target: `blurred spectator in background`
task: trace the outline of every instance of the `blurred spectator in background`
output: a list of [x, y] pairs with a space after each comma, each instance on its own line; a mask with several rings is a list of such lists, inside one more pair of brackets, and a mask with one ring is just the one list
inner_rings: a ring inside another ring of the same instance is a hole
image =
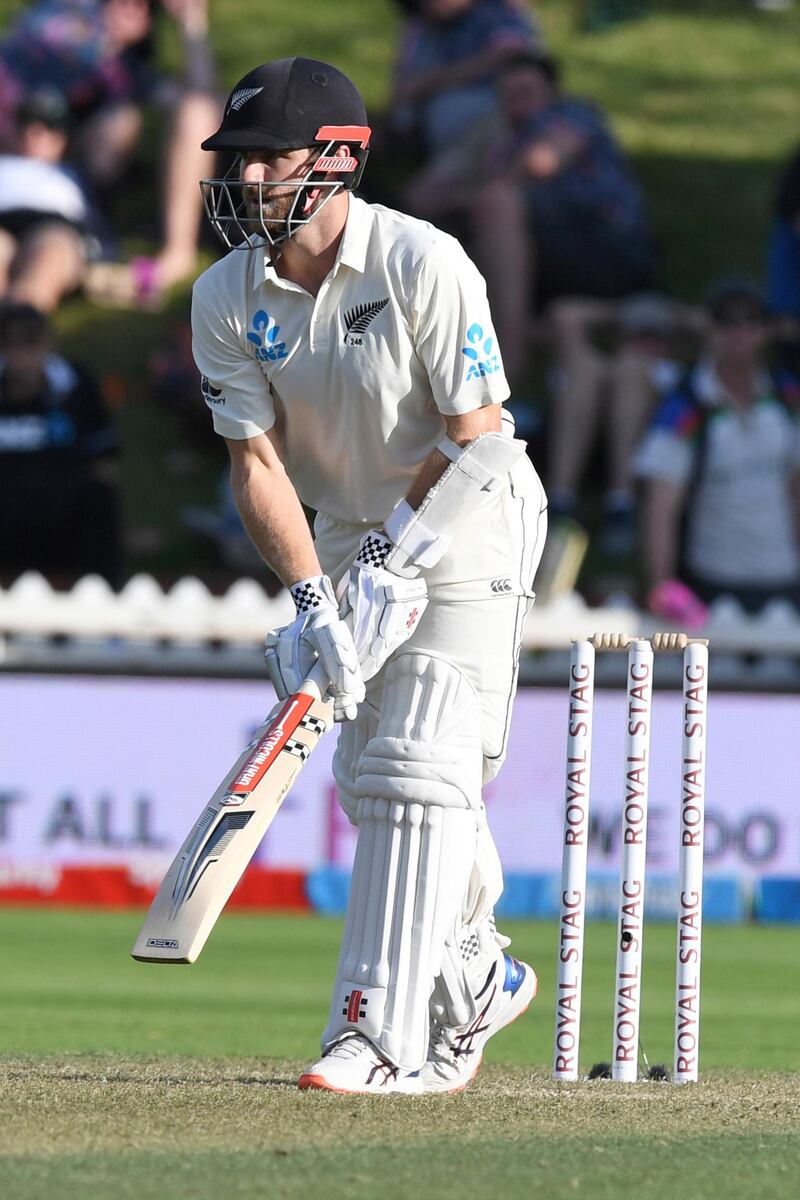
[[46, 85], [57, 88], [65, 97], [75, 123], [69, 156], [84, 172], [102, 207], [122, 178], [142, 134], [145, 107], [172, 111], [173, 117], [166, 152], [163, 245], [155, 257], [135, 259], [130, 265], [93, 268], [88, 284], [98, 298], [121, 303], [154, 302], [167, 287], [192, 272], [195, 263], [201, 204], [197, 182], [206, 164], [198, 144], [218, 122], [219, 106], [215, 97], [212, 62], [207, 39], [207, 0], [162, 0], [162, 6], [179, 26], [184, 46], [185, 80], [181, 85], [160, 75], [154, 68], [157, 0], [38, 0], [22, 12], [0, 48], [0, 104], [5, 104], [0, 123], [7, 139], [13, 132], [13, 110], [27, 91]]
[[635, 551], [637, 532], [633, 469], [633, 455], [659, 397], [675, 387], [683, 371], [677, 355], [678, 336], [698, 326], [697, 313], [659, 293], [637, 293], [618, 303], [598, 300], [573, 301], [569, 313], [580, 328], [581, 337], [575, 341], [578, 362], [569, 364], [570, 387], [565, 385], [559, 369], [554, 372], [553, 385], [555, 397], [550, 410], [549, 493], [554, 515], [582, 521], [581, 488], [588, 463], [600, 433], [604, 445], [605, 475], [602, 519], [598, 539], [599, 550], [612, 557], [624, 557]]
[[496, 82], [498, 69], [506, 58], [522, 47], [537, 45], [539, 33], [528, 4], [513, 0], [397, 0], [410, 17], [401, 32], [401, 44], [395, 65], [393, 90], [388, 105], [387, 133], [388, 150], [410, 151], [417, 165], [449, 152], [480, 123], [497, 112]]
[[75, 174], [62, 161], [67, 145], [70, 116], [61, 94], [49, 89], [27, 94], [16, 113], [16, 139], [13, 153], [0, 154], [0, 295], [29, 303], [44, 312], [55, 310], [63, 296], [76, 289], [84, 278], [86, 263], [86, 236], [91, 216], [89, 202]]
[[480, 183], [473, 208], [474, 250], [486, 280], [507, 373], [515, 387], [525, 386], [530, 318], [534, 309], [547, 309], [564, 392], [580, 385], [580, 355], [587, 333], [565, 302], [553, 303], [563, 297], [622, 297], [649, 285], [653, 267], [653, 254], [641, 191], [625, 156], [597, 106], [561, 92], [556, 60], [541, 53], [519, 52], [502, 65], [498, 89], [508, 132], [497, 145], [485, 147], [485, 169], [474, 173]]
[[636, 470], [644, 485], [644, 551], [649, 607], [655, 614], [694, 628], [704, 619], [704, 606], [723, 595], [734, 597], [747, 612], [758, 612], [768, 600], [780, 598], [798, 602], [800, 583], [800, 389], [797, 378], [785, 371], [769, 372], [763, 362], [767, 338], [766, 309], [761, 291], [746, 280], [733, 278], [719, 282], [709, 294], [706, 307], [710, 324], [704, 356], [663, 401], [637, 455]]
[[121, 562], [118, 495], [113, 476], [113, 457], [117, 447], [116, 435], [93, 377], [52, 350], [45, 317], [30, 305], [6, 303], [0, 306], [0, 565], [1, 572], [9, 577], [28, 569], [37, 569], [51, 577], [67, 576], [70, 581], [94, 571], [116, 586], [120, 582]]
[[776, 213], [769, 244], [768, 263], [768, 303], [774, 319], [778, 356], [796, 373], [800, 373], [800, 147], [788, 164], [780, 183], [776, 199]]

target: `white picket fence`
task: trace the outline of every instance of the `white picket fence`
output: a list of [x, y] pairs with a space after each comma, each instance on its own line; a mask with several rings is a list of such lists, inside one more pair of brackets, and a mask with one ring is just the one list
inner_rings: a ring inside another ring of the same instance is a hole
[[[166, 592], [150, 575], [136, 575], [117, 594], [98, 576], [86, 576], [67, 591], [55, 591], [43, 576], [29, 571], [0, 592], [0, 637], [4, 642], [61, 639], [80, 641], [147, 644], [262, 646], [266, 630], [290, 621], [295, 610], [286, 591], [272, 598], [253, 579], [239, 579], [221, 596], [214, 596], [198, 578], [184, 577]], [[603, 631], [649, 636], [665, 625], [630, 607], [590, 608], [577, 593], [569, 593], [546, 605], [534, 607], [525, 624], [523, 646], [528, 651], [564, 650], [572, 639]], [[723, 599], [712, 608], [708, 625], [697, 634], [711, 638], [715, 652], [742, 655], [769, 655], [800, 659], [800, 618], [790, 605], [775, 600], [757, 617], [747, 617], [735, 602]]]

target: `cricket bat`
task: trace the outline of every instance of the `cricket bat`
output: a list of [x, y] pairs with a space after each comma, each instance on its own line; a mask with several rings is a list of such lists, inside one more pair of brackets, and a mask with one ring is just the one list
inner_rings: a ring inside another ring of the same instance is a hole
[[224, 906], [244, 872], [295, 779], [323, 733], [333, 725], [333, 707], [321, 699], [329, 683], [319, 663], [298, 690], [273, 709], [245, 751], [225, 777], [189, 833], [160, 886], [131, 953], [139, 962], [192, 963], [197, 959]]

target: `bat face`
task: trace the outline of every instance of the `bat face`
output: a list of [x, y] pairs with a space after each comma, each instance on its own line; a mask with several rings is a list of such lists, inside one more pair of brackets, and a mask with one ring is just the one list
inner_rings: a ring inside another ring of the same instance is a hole
[[322, 734], [332, 725], [332, 707], [302, 691], [286, 699], [267, 719], [216, 791], [183, 844], [160, 887], [131, 954], [139, 961], [189, 963], [196, 960], [215, 922], [270, 825], [282, 801]]

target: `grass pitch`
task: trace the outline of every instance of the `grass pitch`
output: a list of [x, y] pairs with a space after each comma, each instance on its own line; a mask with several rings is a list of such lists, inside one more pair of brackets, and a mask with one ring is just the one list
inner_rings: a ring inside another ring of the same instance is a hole
[[[0, 981], [0, 1194], [4, 1200], [181, 1197], [204, 1200], [213, 1196], [328, 1197], [472, 1197], [500, 1191], [507, 1197], [615, 1197], [628, 1192], [645, 1199], [784, 1197], [792, 1192], [800, 1167], [800, 1044], [797, 1035], [797, 1001], [800, 979], [795, 930], [708, 927], [704, 937], [703, 1081], [683, 1088], [651, 1083], [629, 1086], [600, 1081], [555, 1086], [548, 1077], [553, 1014], [555, 927], [538, 923], [510, 923], [515, 952], [534, 961], [541, 976], [540, 997], [526, 1016], [492, 1042], [479, 1080], [462, 1096], [374, 1099], [298, 1093], [294, 1085], [300, 1068], [315, 1055], [337, 951], [339, 923], [312, 918], [234, 916], [223, 919], [198, 964], [188, 969], [134, 964], [127, 956], [141, 915], [7, 910], [0, 913], [5, 968]], [[651, 1062], [670, 1059], [674, 940], [671, 927], [650, 926], [645, 943], [643, 1039]], [[609, 1055], [613, 981], [612, 928], [593, 925], [587, 945], [583, 1065]]]

